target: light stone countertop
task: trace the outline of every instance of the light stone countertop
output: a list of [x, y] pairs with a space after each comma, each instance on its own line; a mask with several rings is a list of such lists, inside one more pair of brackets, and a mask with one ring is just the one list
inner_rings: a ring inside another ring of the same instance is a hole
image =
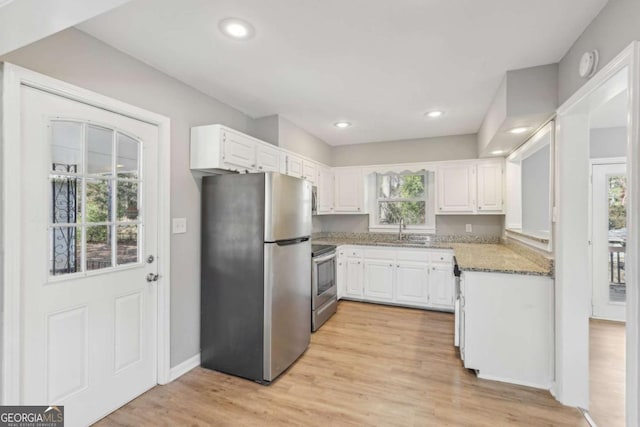
[[546, 265], [539, 264], [511, 249], [507, 245], [495, 243], [459, 243], [448, 241], [412, 242], [405, 242], [391, 241], [387, 239], [364, 238], [356, 236], [332, 237], [325, 236], [312, 239], [312, 243], [317, 244], [372, 246], [432, 249], [453, 249], [461, 271], [492, 272], [515, 274], [553, 276], [553, 267], [551, 262]]

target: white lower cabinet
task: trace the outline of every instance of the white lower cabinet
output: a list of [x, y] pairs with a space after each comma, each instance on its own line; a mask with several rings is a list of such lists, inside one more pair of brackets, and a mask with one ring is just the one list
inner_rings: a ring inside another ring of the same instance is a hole
[[[455, 287], [452, 261], [452, 252], [448, 250], [395, 248], [384, 248], [345, 246], [338, 249], [338, 267], [337, 276], [339, 297], [349, 299], [424, 308], [453, 311], [454, 305], [453, 296]], [[431, 259], [443, 260], [446, 262], [432, 263]]]
[[394, 260], [364, 260], [364, 296], [369, 299], [387, 301], [393, 299], [393, 264]]
[[427, 263], [405, 262], [399, 262], [396, 266], [396, 302], [401, 303], [427, 305], [429, 301], [429, 266]]
[[447, 308], [453, 307], [454, 303], [454, 288], [451, 284], [452, 278], [452, 267], [448, 264], [435, 264], [430, 267], [429, 274], [429, 304], [432, 306]]
[[347, 257], [346, 264], [346, 272], [345, 297], [362, 298], [363, 294], [363, 266], [361, 257]]
[[551, 277], [500, 273], [474, 272], [465, 271], [462, 275], [461, 287], [460, 350], [466, 368], [475, 370], [480, 378], [495, 380], [550, 390], [553, 384], [554, 372], [554, 283]]

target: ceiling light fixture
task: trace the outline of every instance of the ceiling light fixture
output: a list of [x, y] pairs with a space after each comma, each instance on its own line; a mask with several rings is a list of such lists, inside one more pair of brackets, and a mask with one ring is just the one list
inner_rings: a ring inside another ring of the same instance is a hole
[[530, 127], [517, 127], [509, 130], [508, 132], [514, 134], [521, 134], [526, 132], [530, 130]]
[[440, 117], [444, 114], [443, 111], [437, 110], [433, 110], [435, 111], [430, 111], [424, 114], [428, 117], [431, 118], [436, 118]]
[[341, 129], [347, 128], [351, 126], [352, 124], [349, 122], [344, 121], [340, 121], [335, 123], [334, 122], [334, 126]]
[[220, 21], [219, 26], [220, 30], [226, 35], [231, 38], [238, 40], [246, 40], [254, 36], [255, 31], [252, 25], [245, 21], [237, 18], [227, 18]]
[[504, 151], [502, 150], [495, 150], [490, 153], [493, 155], [500, 155], [504, 153]]

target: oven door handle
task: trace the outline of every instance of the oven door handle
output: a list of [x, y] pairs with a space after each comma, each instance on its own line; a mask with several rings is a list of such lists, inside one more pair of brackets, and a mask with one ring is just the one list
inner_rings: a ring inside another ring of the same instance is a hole
[[336, 253], [334, 252], [327, 255], [321, 257], [313, 258], [313, 263], [316, 264], [320, 264], [335, 258], [336, 257]]

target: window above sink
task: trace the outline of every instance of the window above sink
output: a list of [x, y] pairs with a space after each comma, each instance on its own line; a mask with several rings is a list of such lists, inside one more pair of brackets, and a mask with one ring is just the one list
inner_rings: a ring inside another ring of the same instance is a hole
[[420, 170], [398, 172], [394, 171], [376, 172], [367, 176], [367, 193], [369, 201], [369, 231], [374, 232], [394, 232], [399, 230], [401, 220], [403, 224], [402, 233], [435, 233], [435, 175], [433, 171]]

